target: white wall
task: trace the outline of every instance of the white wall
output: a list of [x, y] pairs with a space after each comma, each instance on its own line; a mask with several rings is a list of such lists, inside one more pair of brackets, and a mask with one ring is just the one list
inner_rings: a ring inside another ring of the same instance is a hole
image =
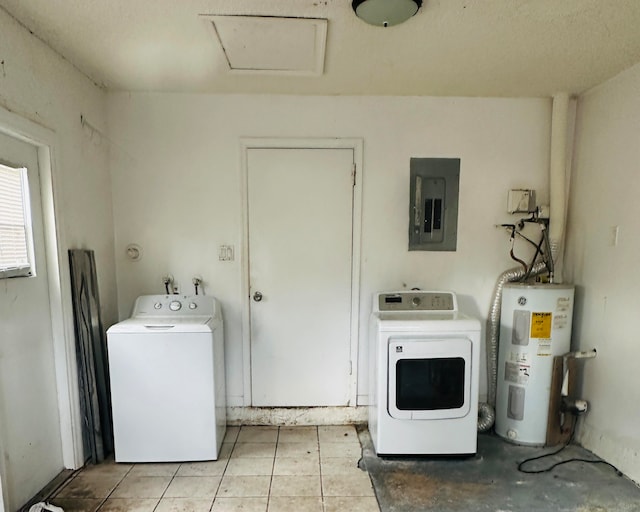
[[[497, 274], [515, 265], [508, 257], [508, 235], [493, 226], [511, 219], [506, 212], [506, 196], [509, 188], [535, 188], [542, 203], [547, 201], [550, 101], [543, 99], [482, 99], [394, 97], [316, 97], [115, 93], [109, 95], [109, 132], [113, 183], [119, 316], [126, 318], [137, 295], [164, 292], [160, 276], [170, 271], [183, 290], [191, 291], [191, 276], [201, 274], [207, 291], [223, 301], [226, 331], [227, 385], [230, 405], [243, 405], [241, 265], [237, 257], [233, 262], [218, 262], [217, 246], [232, 243], [240, 255], [241, 234], [240, 137], [356, 137], [364, 140], [363, 199], [359, 389], [360, 403], [366, 402], [367, 386], [366, 353], [367, 323], [371, 308], [372, 293], [416, 286], [426, 289], [451, 289], [458, 292], [463, 308], [484, 319]], [[461, 169], [458, 247], [456, 252], [408, 252], [409, 157], [460, 157]], [[133, 263], [125, 259], [125, 246], [136, 242], [143, 247], [143, 260]], [[487, 393], [483, 372], [481, 393]]]
[[[65, 467], [75, 467], [81, 457], [81, 440], [72, 436], [73, 429], [79, 432], [79, 418], [72, 419], [72, 409], [77, 409], [77, 402], [68, 396], [68, 379], [74, 380], [73, 329], [67, 252], [67, 248], [88, 248], [95, 249], [103, 316], [106, 323], [112, 323], [116, 317], [115, 267], [114, 263], [112, 205], [106, 146], [80, 125], [81, 113], [97, 126], [105, 125], [105, 93], [0, 8], [0, 105], [4, 110], [3, 129], [15, 130], [12, 119], [23, 128], [27, 125], [46, 128], [46, 133], [53, 133], [50, 142], [53, 160], [53, 190], [57, 212], [61, 277], [56, 285], [61, 285], [64, 318], [56, 319], [59, 325], [53, 329], [59, 334], [66, 328], [70, 336], [65, 343], [64, 336], [56, 335], [51, 353], [56, 359], [56, 386], [60, 397], [61, 439], [52, 433], [40, 454], [43, 459], [59, 453], [62, 444]], [[17, 316], [12, 318], [10, 325], [2, 325], [6, 332], [20, 332], [20, 326], [34, 319]], [[32, 422], [39, 422], [38, 403], [23, 404], [33, 415]], [[31, 366], [26, 366], [22, 371], [32, 379], [39, 378]], [[24, 461], [18, 456], [10, 464], [38, 464], [37, 460]], [[59, 289], [50, 292], [59, 296]], [[10, 416], [2, 421], [10, 422]]]
[[117, 315], [113, 253], [113, 232], [111, 186], [108, 170], [106, 141], [99, 135], [80, 125], [81, 114], [96, 128], [105, 127], [105, 93], [69, 63], [15, 22], [4, 10], [0, 9], [0, 60], [4, 61], [0, 69], [0, 105], [14, 113], [54, 131], [56, 135], [54, 187], [57, 194], [56, 203], [61, 206], [58, 216], [62, 220], [61, 233], [66, 248], [80, 248], [93, 249], [96, 254], [102, 311], [105, 322], [113, 322]]
[[[584, 419], [579, 432], [579, 439], [584, 446], [614, 464], [636, 481], [640, 481], [640, 375], [637, 366], [640, 354], [637, 330], [634, 323], [640, 309], [640, 271], [638, 265], [640, 250], [638, 223], [640, 216], [640, 173], [637, 166], [640, 161], [640, 64], [582, 96], [579, 101], [568, 228], [568, 245], [566, 271], [567, 278], [576, 284], [576, 310], [574, 316], [574, 340], [581, 349], [597, 348], [597, 358], [584, 364], [583, 396], [590, 402], [590, 410]], [[617, 246], [613, 244], [612, 228], [619, 226]]]

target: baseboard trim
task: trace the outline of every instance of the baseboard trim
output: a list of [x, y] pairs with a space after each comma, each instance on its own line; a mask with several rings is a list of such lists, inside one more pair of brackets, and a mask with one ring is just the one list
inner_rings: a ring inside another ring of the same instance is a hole
[[243, 425], [278, 425], [283, 426], [306, 425], [330, 425], [353, 424], [366, 424], [368, 407], [363, 407], [227, 407], [227, 424], [232, 426]]

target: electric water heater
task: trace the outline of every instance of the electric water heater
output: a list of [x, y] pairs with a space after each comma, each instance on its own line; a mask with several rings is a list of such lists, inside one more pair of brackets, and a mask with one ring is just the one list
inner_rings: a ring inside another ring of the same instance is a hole
[[574, 290], [573, 285], [508, 283], [503, 287], [499, 340], [495, 429], [497, 434], [514, 443], [526, 445], [545, 445], [546, 438], [553, 362], [554, 356], [560, 356], [570, 351]]

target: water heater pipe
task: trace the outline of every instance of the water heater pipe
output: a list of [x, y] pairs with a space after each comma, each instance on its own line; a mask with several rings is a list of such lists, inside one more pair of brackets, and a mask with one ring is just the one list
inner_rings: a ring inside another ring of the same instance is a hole
[[[549, 184], [550, 202], [549, 235], [551, 251], [551, 258], [556, 265], [562, 256], [566, 214], [566, 166], [569, 96], [566, 92], [553, 95], [551, 128]], [[550, 276], [550, 282], [562, 283], [562, 266], [554, 265], [555, 271]]]

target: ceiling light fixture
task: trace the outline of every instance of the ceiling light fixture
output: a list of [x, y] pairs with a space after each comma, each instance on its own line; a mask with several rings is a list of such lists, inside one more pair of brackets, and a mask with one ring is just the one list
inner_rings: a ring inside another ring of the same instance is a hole
[[422, 5], [422, 0], [352, 0], [352, 6], [357, 16], [366, 22], [373, 25], [387, 27], [402, 23], [414, 15]]

